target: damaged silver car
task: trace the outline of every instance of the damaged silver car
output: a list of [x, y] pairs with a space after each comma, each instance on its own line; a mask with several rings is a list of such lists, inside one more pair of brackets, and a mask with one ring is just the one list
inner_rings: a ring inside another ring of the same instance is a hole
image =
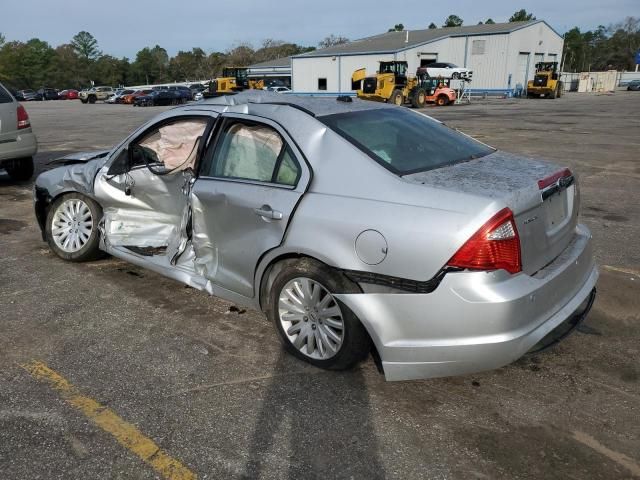
[[576, 177], [566, 168], [497, 151], [420, 113], [400, 107], [347, 99], [305, 98], [252, 91], [169, 110], [144, 125], [112, 150], [66, 157], [57, 161], [63, 165], [39, 175], [35, 185], [35, 210], [44, 238], [59, 257], [73, 261], [93, 260], [105, 252], [230, 301], [265, 311], [289, 353], [327, 370], [349, 368], [372, 352], [389, 381], [463, 374], [502, 366], [570, 331], [587, 314], [594, 298], [598, 272], [592, 255], [590, 231], [578, 222], [580, 197]]

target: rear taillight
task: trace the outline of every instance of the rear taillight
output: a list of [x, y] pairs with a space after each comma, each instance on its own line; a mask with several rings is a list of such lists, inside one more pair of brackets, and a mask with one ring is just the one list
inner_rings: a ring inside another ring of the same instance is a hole
[[488, 221], [457, 251], [447, 264], [447, 266], [476, 270], [492, 270], [503, 269], [513, 274], [521, 271], [521, 260], [520, 241], [513, 214], [509, 208], [505, 208], [496, 214]]
[[30, 122], [29, 117], [24, 107], [20, 104], [18, 104], [17, 111], [17, 127], [18, 129], [22, 129], [29, 128], [30, 126]]

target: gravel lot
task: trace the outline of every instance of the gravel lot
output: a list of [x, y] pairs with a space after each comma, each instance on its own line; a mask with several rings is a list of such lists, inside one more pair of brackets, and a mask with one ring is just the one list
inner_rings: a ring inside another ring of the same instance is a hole
[[[489, 100], [445, 108], [428, 108], [424, 111], [496, 147], [518, 153], [542, 156], [566, 165], [579, 174], [582, 191], [582, 219], [593, 231], [597, 259], [601, 269], [597, 301], [583, 329], [552, 350], [495, 371], [455, 378], [386, 383], [371, 359], [355, 371], [338, 373], [319, 371], [282, 353], [274, 330], [259, 312], [231, 309], [229, 304], [113, 258], [84, 264], [63, 263], [42, 243], [32, 210], [31, 183], [15, 184], [0, 172], [0, 477], [10, 479], [158, 478], [159, 474], [106, 431], [72, 405], [62, 389], [35, 379], [22, 366], [35, 360], [43, 362], [74, 385], [78, 392], [108, 408], [200, 478], [395, 478], [503, 478], [614, 479], [640, 476], [640, 137], [640, 93], [620, 91], [609, 95], [570, 94], [557, 100]], [[36, 159], [39, 172], [51, 158], [75, 151], [107, 147], [162, 109], [61, 101], [26, 104], [41, 147]]]

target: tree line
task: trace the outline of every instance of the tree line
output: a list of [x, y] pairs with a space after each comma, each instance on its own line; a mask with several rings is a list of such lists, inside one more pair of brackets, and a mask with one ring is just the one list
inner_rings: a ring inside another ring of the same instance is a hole
[[[180, 51], [172, 58], [161, 45], [144, 48], [137, 52], [134, 59], [114, 57], [101, 51], [96, 38], [88, 32], [82, 30], [67, 43], [54, 48], [48, 42], [35, 38], [25, 41], [7, 41], [0, 32], [0, 81], [16, 89], [30, 88], [35, 89], [45, 86], [60, 88], [81, 88], [89, 86], [92, 81], [97, 85], [132, 85], [208, 79], [220, 75], [224, 66], [244, 66], [307, 52], [349, 42], [348, 38], [338, 35], [329, 35], [316, 46], [303, 46], [293, 43], [271, 39], [264, 40], [258, 48], [248, 43], [239, 43], [224, 52], [216, 51], [209, 53], [197, 46], [188, 51]], [[634, 69], [634, 56], [640, 49], [640, 18], [628, 17], [623, 21], [606, 27], [601, 25], [594, 30], [582, 31], [576, 26], [564, 34], [564, 70], [573, 72], [610, 69], [629, 70]], [[510, 17], [509, 22], [536, 20], [535, 16], [521, 8]], [[461, 27], [464, 22], [458, 15], [452, 14], [447, 17], [441, 27]], [[388, 31], [403, 31], [405, 27], [402, 23], [397, 23]], [[489, 18], [480, 24], [494, 24], [493, 19]], [[427, 28], [439, 28], [433, 21]]]
[[[237, 44], [225, 52], [216, 51], [209, 53], [197, 46], [188, 51], [180, 51], [172, 58], [162, 46], [146, 47], [137, 52], [134, 59], [114, 57], [101, 51], [96, 38], [88, 32], [82, 30], [72, 38], [70, 42], [54, 48], [45, 41], [35, 38], [25, 41], [7, 41], [0, 33], [0, 81], [16, 89], [49, 87], [60, 88], [84, 88], [90, 86], [92, 81], [97, 85], [133, 85], [210, 79], [221, 74], [224, 66], [245, 66], [255, 63], [307, 52], [316, 49], [267, 38], [257, 49], [248, 43]], [[329, 36], [320, 43], [321, 48], [325, 43], [348, 41], [342, 37]]]

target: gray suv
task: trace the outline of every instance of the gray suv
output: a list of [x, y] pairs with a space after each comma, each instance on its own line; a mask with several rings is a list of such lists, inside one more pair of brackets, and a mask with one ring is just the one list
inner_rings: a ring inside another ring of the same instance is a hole
[[28, 180], [34, 174], [33, 157], [37, 150], [36, 138], [32, 131], [28, 114], [22, 105], [18, 103], [4, 86], [0, 83], [0, 169], [5, 169], [11, 178], [15, 180]]

